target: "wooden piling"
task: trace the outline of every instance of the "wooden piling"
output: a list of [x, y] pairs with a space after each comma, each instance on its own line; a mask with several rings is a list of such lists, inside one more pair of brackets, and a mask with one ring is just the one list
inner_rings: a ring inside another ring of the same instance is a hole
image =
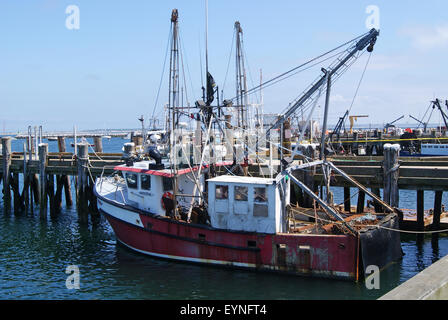
[[[59, 202], [57, 207], [61, 209], [62, 201], [62, 188], [64, 189], [65, 195], [66, 206], [70, 208], [73, 204], [70, 179], [68, 175], [63, 175], [59, 177], [57, 186], [57, 190], [56, 201]], [[58, 146], [59, 152], [66, 152], [66, 145], [65, 138], [63, 137], [58, 137]]]
[[[384, 212], [384, 210], [383, 208], [378, 202], [374, 201], [374, 205], [375, 211], [376, 213], [380, 213]], [[371, 190], [373, 194], [374, 194], [380, 198], [381, 200], [381, 195], [380, 190], [379, 188], [372, 188]]]
[[88, 182], [89, 180], [88, 189], [89, 209], [90, 214], [93, 221], [97, 221], [99, 218], [99, 212], [97, 204], [97, 199], [95, 195], [93, 190], [95, 183], [96, 177], [93, 177], [93, 181], [89, 177]]
[[58, 175], [56, 177], [56, 191], [54, 197], [54, 205], [55, 211], [56, 213], [60, 213], [62, 209], [62, 194], [63, 188], [62, 177], [64, 176]]
[[384, 144], [384, 159], [383, 163], [384, 185], [384, 201], [393, 207], [399, 207], [399, 191], [398, 187], [399, 169], [399, 157], [400, 145], [396, 145]]
[[77, 205], [79, 220], [80, 224], [84, 224], [88, 223], [88, 193], [87, 189], [88, 185], [88, 160], [89, 162], [88, 149], [89, 145], [85, 143], [78, 145], [77, 163], [78, 169], [77, 197]]
[[351, 213], [351, 198], [350, 187], [344, 187], [344, 211], [348, 213]]
[[47, 179], [46, 174], [47, 160], [48, 148], [48, 144], [43, 143], [38, 146], [39, 152], [39, 156], [40, 188], [40, 219], [46, 219], [47, 215]]
[[70, 178], [67, 176], [62, 176], [62, 181], [64, 188], [66, 204], [67, 207], [71, 207], [73, 205], [73, 201], [72, 196]]
[[50, 211], [50, 215], [51, 217], [55, 217], [57, 215], [57, 211], [55, 197], [55, 191], [54, 193], [55, 186], [54, 179], [55, 181], [54, 175], [50, 174], [49, 176], [48, 174], [47, 193], [49, 201]]
[[422, 190], [417, 190], [417, 227], [418, 231], [424, 231], [425, 226], [424, 221], [424, 191]]
[[30, 193], [30, 179], [28, 169], [28, 147], [30, 142], [28, 136], [27, 141], [27, 143], [24, 143], [23, 148], [24, 157], [23, 162], [23, 168], [24, 186], [23, 190], [22, 195], [24, 199], [24, 203], [25, 211], [28, 212], [30, 203], [29, 199]]
[[23, 210], [23, 202], [21, 201], [21, 197], [19, 187], [19, 173], [15, 172], [13, 174], [13, 178], [11, 182], [11, 187], [13, 192], [14, 198], [14, 202], [13, 200], [14, 206], [14, 214], [16, 215], [20, 214]]
[[440, 228], [440, 221], [442, 210], [442, 202], [443, 192], [441, 191], [435, 191], [434, 204], [434, 210], [433, 217], [432, 230], [439, 230]]
[[1, 141], [2, 141], [2, 148], [3, 162], [2, 166], [3, 172], [3, 191], [4, 197], [3, 195], [4, 207], [5, 213], [11, 213], [11, 194], [10, 189], [11, 173], [10, 169], [11, 163], [11, 137], [3, 137]]
[[365, 207], [365, 192], [361, 190], [359, 190], [357, 205], [357, 213], [360, 214], [364, 213]]
[[40, 200], [40, 194], [41, 196], [40, 187], [39, 178], [38, 174], [33, 174], [31, 177], [32, 199], [33, 197], [34, 199], [34, 203], [37, 205], [39, 205], [41, 201]]
[[103, 152], [102, 137], [100, 136], [95, 136], [94, 138], [93, 136], [94, 146], [94, 151], [97, 153], [101, 153]]

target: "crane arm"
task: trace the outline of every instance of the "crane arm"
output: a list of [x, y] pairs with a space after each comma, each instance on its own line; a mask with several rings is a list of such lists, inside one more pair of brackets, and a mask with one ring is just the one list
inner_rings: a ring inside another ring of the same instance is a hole
[[[269, 136], [271, 130], [274, 130], [280, 127], [298, 108], [302, 106], [311, 99], [314, 94], [326, 83], [327, 76], [332, 76], [341, 70], [343, 67], [348, 68], [346, 64], [357, 52], [362, 51], [367, 47], [368, 52], [372, 52], [378, 36], [380, 32], [373, 28], [369, 33], [357, 42], [355, 46], [351, 48], [349, 52], [342, 59], [338, 59], [339, 63], [333, 68], [327, 71], [323, 70], [324, 74], [319, 78], [303, 96], [299, 99], [283, 114], [279, 118], [266, 132], [266, 136]], [[327, 74], [329, 71], [329, 75]]]
[[405, 117], [404, 115], [399, 118], [395, 120], [390, 123], [388, 123], [386, 124], [385, 129], [389, 129], [388, 128], [393, 126], [393, 124], [399, 121]]
[[439, 110], [441, 114], [445, 124], [445, 126], [448, 130], [448, 125], [447, 121], [448, 117], [442, 109], [441, 105], [440, 104], [440, 100], [438, 99], [436, 99], [433, 103]]
[[409, 115], [411, 118], [423, 125], [425, 125], [425, 123], [420, 120], [416, 118], [411, 115]]
[[331, 134], [331, 136], [339, 134], [341, 130], [345, 120], [347, 117], [349, 113], [348, 109], [342, 118], [339, 118], [339, 120], [335, 128]]

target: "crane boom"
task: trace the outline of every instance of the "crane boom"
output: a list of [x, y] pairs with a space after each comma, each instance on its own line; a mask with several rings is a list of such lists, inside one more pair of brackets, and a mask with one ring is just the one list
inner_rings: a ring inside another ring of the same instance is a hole
[[448, 125], [447, 120], [448, 122], [448, 117], [443, 110], [440, 104], [440, 100], [438, 99], [437, 99], [432, 103], [434, 104], [433, 108], [437, 107], [439, 110], [444, 121], [445, 125], [445, 126], [448, 130]]
[[340, 133], [343, 125], [345, 121], [345, 120], [349, 114], [349, 110], [347, 110], [343, 117], [339, 118], [339, 120], [335, 128], [331, 134], [330, 132], [330, 137], [333, 137], [334, 135], [338, 136]]
[[346, 64], [357, 52], [362, 51], [368, 46], [368, 51], [372, 52], [375, 43], [380, 32], [375, 29], [371, 29], [369, 33], [357, 42], [355, 46], [351, 48], [351, 49], [342, 59], [338, 59], [339, 63], [333, 68], [328, 70], [329, 76], [325, 70], [323, 75], [321, 76], [302, 97], [295, 102], [284, 114], [280, 116], [278, 120], [267, 130], [266, 135], [269, 135], [270, 131], [279, 128], [297, 109], [305, 104], [326, 82], [328, 76], [332, 77], [335, 74], [344, 66], [348, 68]]
[[395, 120], [390, 123], [387, 123], [385, 127], [385, 129], [387, 129], [394, 126], [392, 125], [405, 117], [404, 115], [399, 118]]
[[423, 125], [426, 124], [420, 120], [416, 118], [411, 115], [409, 115], [410, 117], [419, 123]]

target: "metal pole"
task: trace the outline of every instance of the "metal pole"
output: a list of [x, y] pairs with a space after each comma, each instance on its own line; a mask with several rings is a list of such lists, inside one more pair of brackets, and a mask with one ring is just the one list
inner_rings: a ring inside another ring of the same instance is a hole
[[76, 126], [74, 126], [74, 155], [77, 155], [77, 133]]
[[330, 100], [331, 86], [331, 73], [327, 71], [326, 70], [327, 80], [327, 85], [326, 98], [324, 115], [324, 119], [322, 131], [321, 145], [320, 160], [323, 160], [325, 156], [325, 143], [327, 127], [328, 115], [329, 104]]
[[205, 7], [206, 23], [205, 38], [206, 58], [206, 99], [208, 100], [210, 93], [208, 89], [208, 75], [209, 71], [208, 52], [208, 0], [205, 0]]

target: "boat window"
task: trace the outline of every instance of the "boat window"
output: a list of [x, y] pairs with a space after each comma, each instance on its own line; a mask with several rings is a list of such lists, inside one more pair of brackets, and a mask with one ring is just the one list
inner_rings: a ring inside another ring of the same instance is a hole
[[253, 206], [253, 216], [256, 217], [268, 217], [269, 215], [268, 207], [267, 203], [254, 203]]
[[151, 177], [152, 176], [143, 174], [142, 176], [141, 174], [141, 189], [146, 190], [150, 190], [151, 188]]
[[248, 187], [236, 186], [235, 188], [235, 192], [234, 199], [237, 201], [248, 201]]
[[267, 202], [266, 189], [267, 188], [254, 188], [254, 202], [261, 203], [265, 203]]
[[253, 212], [253, 216], [258, 217], [268, 217], [269, 214], [268, 207], [267, 203], [268, 201], [266, 193], [266, 188], [260, 187], [256, 188], [254, 188], [254, 197]]
[[228, 198], [228, 186], [223, 186], [217, 185], [215, 191], [215, 198], [218, 200], [227, 200]]
[[129, 188], [133, 189], [137, 189], [137, 174], [128, 174], [130, 173], [126, 174], [126, 179], [128, 187]]
[[173, 190], [173, 183], [172, 178], [164, 177], [163, 178], [163, 189], [165, 193], [165, 191], [169, 191]]

